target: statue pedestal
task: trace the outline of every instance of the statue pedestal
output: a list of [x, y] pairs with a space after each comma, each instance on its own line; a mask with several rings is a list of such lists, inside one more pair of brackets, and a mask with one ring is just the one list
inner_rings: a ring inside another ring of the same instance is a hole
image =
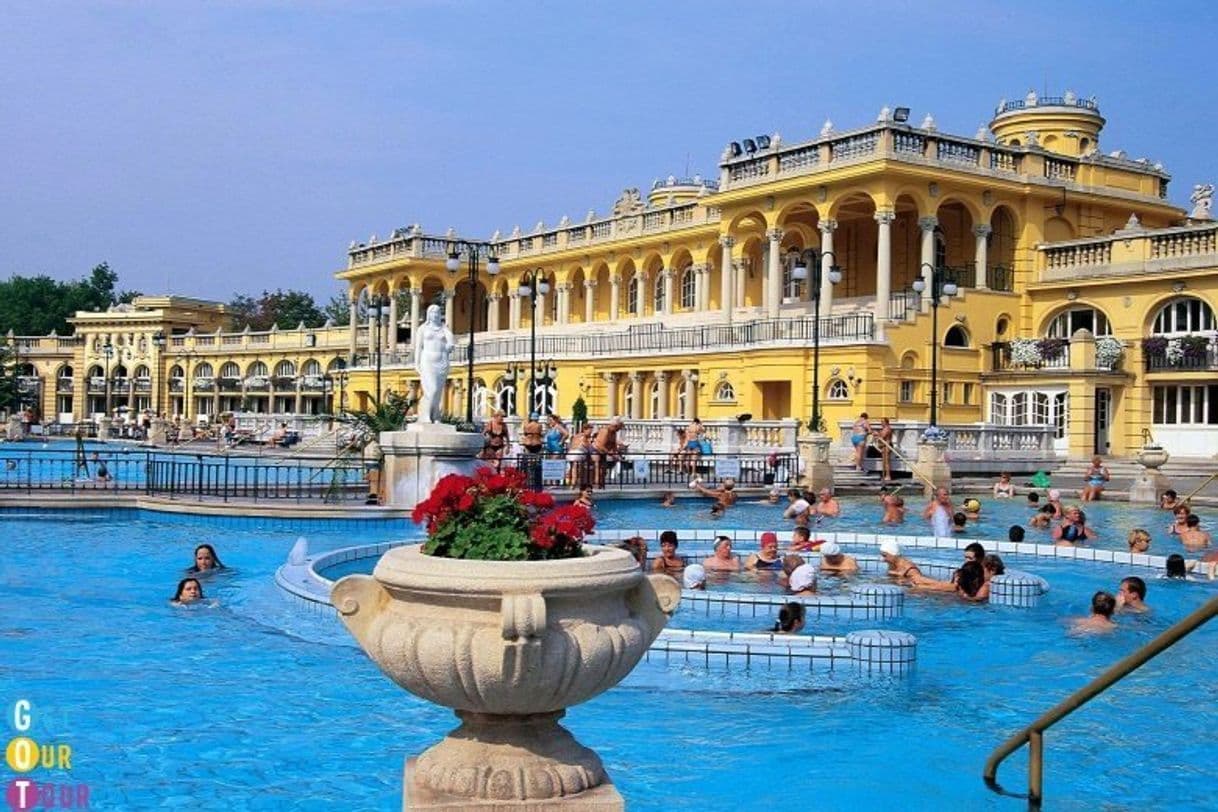
[[8, 419], [6, 427], [6, 436], [7, 440], [15, 442], [24, 439], [22, 430], [22, 426], [19, 415], [11, 415]]
[[948, 444], [946, 440], [922, 440], [918, 443], [916, 460], [913, 466], [913, 471], [916, 478], [923, 483], [925, 492], [928, 497], [933, 493], [933, 489], [926, 483], [927, 479], [935, 488], [944, 487], [951, 493], [952, 471], [945, 457]]
[[622, 812], [625, 808], [624, 800], [608, 776], [602, 784], [578, 794], [557, 799], [537, 800], [483, 800], [444, 795], [419, 785], [413, 781], [417, 758], [409, 758], [405, 764], [403, 807], [404, 812], [412, 810], [481, 810], [485, 812], [525, 812], [560, 812], [568, 810], [575, 812]]
[[1170, 488], [1170, 481], [1158, 469], [1167, 462], [1169, 455], [1165, 450], [1157, 447], [1142, 447], [1136, 456], [1137, 462], [1145, 468], [1138, 476], [1130, 487], [1129, 498], [1130, 503], [1151, 504], [1158, 504], [1160, 494]]
[[112, 419], [108, 416], [103, 416], [98, 419], [97, 434], [97, 439], [105, 441], [109, 439], [112, 426]]
[[433, 423], [429, 424], [413, 424], [407, 431], [385, 432], [380, 435], [380, 444], [383, 455], [384, 497], [389, 507], [411, 509], [429, 495], [435, 484], [442, 477], [452, 473], [471, 475], [481, 462], [476, 458], [483, 446], [483, 438], [481, 434], [456, 431], [453, 425]]
[[167, 421], [160, 418], [153, 418], [150, 425], [147, 437], [147, 444], [154, 446], [164, 446], [168, 444], [167, 435]]
[[815, 492], [826, 487], [834, 489], [834, 473], [829, 458], [831, 440], [828, 435], [815, 431], [809, 435], [798, 437], [797, 446], [804, 473], [802, 483], [803, 489]]

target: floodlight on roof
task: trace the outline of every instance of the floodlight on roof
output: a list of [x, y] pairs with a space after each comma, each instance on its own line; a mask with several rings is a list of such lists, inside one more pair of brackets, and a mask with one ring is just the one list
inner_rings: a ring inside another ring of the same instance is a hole
[[909, 107], [896, 107], [893, 113], [893, 120], [897, 122], [907, 122], [909, 119], [911, 111]]

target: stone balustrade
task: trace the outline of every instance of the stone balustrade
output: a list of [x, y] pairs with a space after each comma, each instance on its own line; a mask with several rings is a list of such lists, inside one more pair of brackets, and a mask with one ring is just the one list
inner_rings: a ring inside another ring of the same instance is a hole
[[1102, 275], [1107, 276], [1132, 275], [1177, 270], [1211, 267], [1218, 262], [1218, 223], [1210, 222], [1148, 231], [1133, 223], [1112, 235], [1069, 241], [1039, 248], [1039, 266], [1042, 280], [1052, 281]]
[[[753, 420], [742, 423], [734, 419], [703, 421], [704, 438], [711, 443], [714, 453], [756, 453], [791, 452], [795, 450], [798, 421], [794, 419], [774, 420]], [[689, 419], [663, 418], [659, 419], [629, 419], [619, 436], [632, 450], [657, 453], [673, 451], [676, 440], [676, 430], [686, 428], [690, 423]]]
[[[947, 450], [954, 464], [958, 459], [998, 461], [1011, 458], [1054, 460], [1056, 456], [1054, 449], [1055, 427], [1050, 425], [1038, 426], [1007, 426], [985, 423], [966, 424], [939, 424], [949, 434]], [[900, 455], [912, 461], [916, 456], [919, 439], [929, 424], [918, 422], [899, 422], [893, 421], [893, 445]], [[854, 421], [842, 420], [839, 424], [839, 453], [851, 448], [850, 438]], [[899, 460], [893, 459], [894, 468], [902, 468]], [[872, 426], [879, 426], [876, 420]]]

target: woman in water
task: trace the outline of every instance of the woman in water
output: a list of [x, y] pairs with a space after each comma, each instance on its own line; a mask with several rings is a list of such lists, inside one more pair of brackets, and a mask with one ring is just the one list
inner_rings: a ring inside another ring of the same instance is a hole
[[201, 573], [225, 569], [225, 565], [219, 560], [214, 547], [210, 544], [205, 543], [197, 546], [194, 552], [194, 565], [187, 569], [187, 573]]
[[677, 553], [679, 542], [677, 532], [667, 529], [660, 534], [660, 546], [661, 554], [653, 561], [653, 568], [655, 572], [678, 576], [686, 566], [684, 561]]
[[794, 634], [803, 629], [805, 622], [805, 606], [801, 603], [792, 601], [785, 604], [780, 610], [778, 619], [771, 631], [776, 634]]
[[744, 565], [745, 569], [754, 570], [777, 570], [782, 568], [782, 560], [778, 552], [778, 538], [774, 532], [763, 532], [760, 538], [760, 551], [747, 557]]
[[1064, 517], [1061, 523], [1053, 528], [1051, 537], [1057, 546], [1075, 546], [1084, 542], [1096, 540], [1097, 534], [1086, 523], [1085, 516], [1079, 507], [1072, 505], [1065, 508]]
[[1151, 536], [1146, 530], [1139, 528], [1135, 528], [1130, 531], [1127, 538], [1127, 544], [1131, 553], [1145, 554], [1149, 551], [1151, 544]]
[[184, 578], [179, 583], [175, 595], [171, 600], [171, 604], [180, 606], [194, 603], [204, 599], [203, 593], [200, 582], [195, 578]]

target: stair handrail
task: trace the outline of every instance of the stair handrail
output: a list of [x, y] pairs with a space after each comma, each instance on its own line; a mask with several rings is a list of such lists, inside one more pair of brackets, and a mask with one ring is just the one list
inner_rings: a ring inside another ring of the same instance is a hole
[[1211, 474], [1196, 488], [1181, 500], [1181, 503], [1187, 503], [1211, 483], [1214, 479], [1218, 478], [1218, 474]]
[[877, 443], [885, 446], [903, 462], [908, 466], [912, 474], [916, 477], [922, 480], [925, 485], [933, 492], [937, 486], [928, 478], [919, 472], [911, 462], [906, 458], [890, 443], [877, 435], [874, 439]]
[[[999, 794], [1028, 799], [1028, 808], [1039, 809], [1043, 801], [1043, 735], [1045, 731], [1095, 697], [1218, 615], [1218, 596], [1215, 596], [1135, 651], [1119, 660], [1099, 675], [1042, 715], [1021, 731], [1008, 739], [992, 752], [985, 764], [983, 778], [988, 788]], [[1028, 792], [1024, 794], [1015, 793], [1002, 789], [997, 780], [998, 768], [1005, 759], [1021, 748], [1026, 743], [1029, 748], [1028, 777]]]

